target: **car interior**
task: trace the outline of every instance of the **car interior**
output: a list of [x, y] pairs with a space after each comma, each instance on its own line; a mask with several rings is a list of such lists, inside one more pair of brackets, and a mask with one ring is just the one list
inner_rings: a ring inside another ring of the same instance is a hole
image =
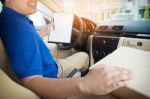
[[[48, 42], [48, 36], [44, 37], [43, 40], [50, 50], [50, 51], [55, 59], [62, 59], [66, 58], [70, 56], [74, 53], [82, 52], [86, 52], [89, 56], [89, 62], [87, 67], [83, 68], [80, 69], [81, 75], [82, 76], [86, 75], [86, 74], [89, 70], [90, 66], [91, 66], [106, 56], [110, 54], [117, 49], [121, 47], [127, 47], [137, 49], [148, 52], [150, 53], [150, 9], [149, 10], [149, 19], [144, 19], [144, 15], [141, 15], [143, 19], [139, 20], [121, 20], [121, 16], [113, 16], [114, 21], [112, 20], [107, 20], [102, 22], [98, 22], [94, 20], [91, 19], [79, 14], [75, 14], [73, 19], [73, 23], [71, 39], [71, 43], [54, 43]], [[1, 39], [0, 40], [0, 99], [42, 99], [39, 96], [30, 90], [24, 87], [23, 86], [20, 81], [16, 76], [10, 65], [5, 48]], [[47, 24], [51, 22], [52, 22], [52, 18], [54, 13], [66, 13], [63, 7], [62, 6], [62, 1], [70, 2], [66, 0], [39, 0], [38, 5], [38, 12], [35, 14], [28, 17], [33, 21], [37, 31], [41, 30]], [[111, 93], [107, 95], [101, 96], [86, 95], [71, 97], [66, 98], [69, 99], [150, 99], [150, 88], [148, 84], [144, 86], [146, 87], [149, 94], [145, 94], [144, 92], [128, 88], [122, 88]], [[150, 4], [146, 2], [150, 0], [144, 0], [145, 4], [150, 8]], [[131, 2], [137, 1], [135, 0], [125, 0]], [[144, 12], [141, 7], [140, 9], [141, 13], [145, 13]], [[81, 0], [83, 2], [80, 2], [85, 4], [86, 0]], [[148, 79], [144, 81], [142, 82], [146, 82], [149, 78], [144, 78]], [[2, 6], [2, 4], [1, 3], [0, 6], [0, 10]], [[97, 1], [104, 1], [102, 0], [94, 0]], [[119, 19], [116, 21], [115, 17]], [[149, 73], [146, 74], [149, 75]], [[139, 1], [141, 0], [136, 0]], [[36, 20], [41, 20], [39, 21]]]

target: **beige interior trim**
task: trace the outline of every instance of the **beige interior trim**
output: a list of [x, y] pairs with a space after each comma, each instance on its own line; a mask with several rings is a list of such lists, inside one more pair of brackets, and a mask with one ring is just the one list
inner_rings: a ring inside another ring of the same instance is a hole
[[[150, 39], [146, 39], [136, 38], [127, 38], [123, 37], [119, 40], [118, 47], [119, 47], [123, 46], [133, 48], [139, 49], [147, 51], [150, 51]], [[139, 46], [138, 44], [139, 42]], [[140, 46], [140, 44], [141, 44], [141, 45]]]
[[87, 49], [89, 49], [88, 54], [89, 52], [90, 62], [90, 66], [94, 64], [93, 51], [92, 45], [93, 47], [92, 42], [93, 44], [93, 36], [95, 35], [92, 35], [88, 38]]
[[24, 86], [22, 86], [18, 84], [12, 80], [0, 69], [0, 99], [39, 99], [41, 98], [34, 93], [28, 89], [23, 87]]
[[6, 53], [5, 49], [1, 40], [0, 38], [0, 53]]
[[39, 0], [39, 1], [48, 7], [48, 8], [54, 12], [61, 13], [64, 11], [52, 0]]

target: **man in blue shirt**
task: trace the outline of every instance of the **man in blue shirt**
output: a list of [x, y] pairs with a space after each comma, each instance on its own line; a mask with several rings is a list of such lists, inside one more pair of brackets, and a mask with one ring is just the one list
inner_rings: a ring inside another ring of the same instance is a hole
[[[1, 32], [1, 36], [7, 50], [8, 56], [10, 59], [10, 61], [17, 75], [21, 79], [28, 76], [40, 74], [44, 76], [45, 77], [49, 77], [56, 78], [58, 70], [56, 62], [55, 62], [50, 53], [48, 49], [45, 45], [40, 36], [34, 31], [36, 31], [33, 25], [32, 21], [30, 21], [27, 17], [15, 12], [9, 8], [5, 7], [3, 7], [3, 11], [1, 13], [1, 21], [2, 25], [5, 24], [5, 26], [1, 26], [3, 31]], [[16, 46], [11, 46], [13, 45], [18, 45]], [[16, 33], [17, 33], [17, 35], [13, 34]], [[13, 28], [11, 27], [9, 26], [13, 26]]]
[[37, 0], [0, 0], [4, 3], [3, 9], [0, 15], [0, 35], [2, 39], [8, 55], [11, 64], [16, 74], [21, 80], [24, 85], [25, 86], [33, 91], [42, 97], [55, 99], [53, 98], [62, 98], [81, 94], [85, 94], [102, 95], [106, 94], [116, 89], [127, 85], [127, 84], [132, 78], [132, 71], [123, 68], [104, 66], [105, 65], [96, 64], [101, 68], [92, 69], [85, 77], [71, 78], [57, 78], [58, 72], [58, 66], [52, 56], [48, 49], [36, 31], [33, 25], [32, 21], [31, 21], [25, 16], [35, 13], [36, 11]]

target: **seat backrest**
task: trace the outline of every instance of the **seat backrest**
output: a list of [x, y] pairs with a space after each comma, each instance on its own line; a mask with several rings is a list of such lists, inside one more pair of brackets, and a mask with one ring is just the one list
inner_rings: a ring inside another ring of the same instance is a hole
[[0, 99], [40, 99], [37, 95], [28, 89], [20, 85], [20, 81], [16, 76], [12, 69], [8, 59], [6, 51], [4, 47], [1, 38], [0, 41]]
[[9, 62], [6, 51], [1, 39], [0, 40], [0, 68], [12, 79], [19, 83], [18, 81], [19, 81], [12, 69]]
[[0, 99], [40, 99], [36, 94], [24, 87], [18, 84], [9, 78], [6, 74], [7, 73], [4, 73], [0, 68]]

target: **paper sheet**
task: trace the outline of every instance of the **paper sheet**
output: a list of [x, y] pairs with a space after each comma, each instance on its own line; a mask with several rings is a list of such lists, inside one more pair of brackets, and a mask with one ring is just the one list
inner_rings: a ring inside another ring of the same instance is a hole
[[52, 26], [49, 37], [48, 42], [59, 42], [66, 43], [70, 43], [71, 36], [72, 32], [73, 20], [74, 15], [73, 14], [57, 13], [58, 14], [54, 14], [53, 19], [54, 17], [54, 26]]
[[119, 48], [112, 53], [101, 60], [91, 67], [91, 68], [95, 68], [97, 65], [98, 64], [106, 64], [112, 66], [116, 66], [123, 67], [131, 69], [135, 72], [134, 78], [131, 82], [131, 84], [127, 87], [129, 88], [144, 95], [148, 97], [150, 97], [150, 52], [146, 51], [144, 51], [136, 49], [124, 47], [121, 47]]

